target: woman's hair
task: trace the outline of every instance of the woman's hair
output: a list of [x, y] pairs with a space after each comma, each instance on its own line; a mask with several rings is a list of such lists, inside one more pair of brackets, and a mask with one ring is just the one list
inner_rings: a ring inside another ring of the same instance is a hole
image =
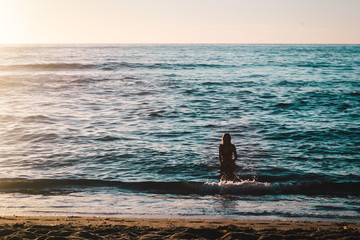
[[222, 137], [222, 142], [223, 146], [225, 144], [231, 144], [231, 137], [229, 133], [224, 133]]

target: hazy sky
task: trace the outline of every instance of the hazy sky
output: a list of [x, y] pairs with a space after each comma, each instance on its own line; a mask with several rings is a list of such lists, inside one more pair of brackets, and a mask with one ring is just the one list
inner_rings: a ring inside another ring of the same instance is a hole
[[360, 43], [360, 0], [0, 0], [0, 43]]

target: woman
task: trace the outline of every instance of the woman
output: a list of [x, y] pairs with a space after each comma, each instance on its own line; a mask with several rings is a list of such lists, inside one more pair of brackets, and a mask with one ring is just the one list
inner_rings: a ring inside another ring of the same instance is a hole
[[231, 143], [231, 137], [229, 133], [225, 133], [222, 138], [222, 144], [219, 145], [219, 156], [220, 166], [222, 171], [221, 178], [226, 180], [230, 180], [233, 181], [235, 176], [234, 174], [236, 170], [236, 166], [235, 162], [237, 159], [237, 154], [235, 145]]

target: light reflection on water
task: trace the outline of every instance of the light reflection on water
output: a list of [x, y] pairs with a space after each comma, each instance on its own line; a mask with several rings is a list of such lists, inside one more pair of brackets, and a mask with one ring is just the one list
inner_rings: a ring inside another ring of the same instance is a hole
[[26, 195], [18, 194], [1, 194], [0, 203], [0, 215], [17, 215], [21, 216], [32, 215], [43, 215], [72, 216], [76, 215], [91, 216], [134, 217], [146, 217], [167, 218], [171, 217], [184, 218], [230, 219], [263, 220], [287, 220], [338, 221], [341, 212], [341, 219], [349, 221], [360, 221], [353, 216], [357, 208], [351, 200], [343, 201], [343, 199], [335, 198], [298, 196], [290, 198], [287, 196], [273, 198], [264, 196], [261, 200], [251, 197], [211, 196], [199, 196], [155, 195], [112, 194], [107, 194], [103, 192], [94, 192], [85, 194], [78, 193], [65, 196]]
[[[239, 177], [263, 183], [360, 183], [359, 128], [359, 103], [360, 49], [358, 45], [336, 46], [310, 45], [303, 46], [289, 45], [274, 46], [270, 45], [244, 46], [239, 45], [209, 46], [115, 46], [111, 47], [89, 46], [0, 48], [0, 178], [51, 179], [94, 179], [133, 182], [153, 181], [162, 182], [192, 181], [197, 182], [218, 182], [219, 177], [217, 149], [222, 133], [230, 131], [239, 153]], [[278, 217], [311, 216], [330, 219], [340, 212], [359, 219], [359, 212], [347, 204], [348, 198], [353, 197], [358, 201], [350, 185], [344, 185], [343, 191], [326, 197], [323, 201], [314, 193], [302, 204], [297, 195], [273, 196], [274, 201], [267, 200], [261, 205], [262, 197], [253, 197], [248, 204], [236, 195], [236, 200], [222, 203], [230, 208], [223, 208], [216, 196], [189, 196], [187, 202], [197, 215]], [[139, 213], [164, 214], [170, 209], [179, 216], [187, 215], [186, 208], [159, 207], [170, 196], [144, 195], [142, 200], [147, 208], [142, 208], [140, 201], [134, 200], [127, 208]], [[102, 193], [96, 193], [93, 197], [108, 207], [110, 213], [112, 197], [121, 199], [115, 190], [101, 201]], [[41, 202], [50, 213], [53, 205], [60, 204], [57, 196], [49, 197], [49, 203], [30, 195], [28, 199]], [[68, 195], [70, 204], [77, 205], [72, 195]], [[159, 204], [146, 200], [158, 196]], [[177, 204], [183, 196], [175, 196], [174, 200]], [[98, 191], [89, 187], [86, 194]], [[153, 205], [157, 212], [147, 211]], [[135, 199], [141, 196], [128, 193]], [[205, 209], [213, 206], [213, 213]], [[93, 201], [85, 195], [84, 201]], [[99, 207], [94, 214], [101, 212]], [[297, 209], [292, 201], [299, 205]]]

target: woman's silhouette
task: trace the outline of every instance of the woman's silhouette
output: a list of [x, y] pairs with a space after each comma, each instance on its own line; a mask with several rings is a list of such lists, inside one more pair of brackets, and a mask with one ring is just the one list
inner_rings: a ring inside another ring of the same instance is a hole
[[219, 180], [229, 181], [233, 181], [237, 178], [236, 171], [236, 167], [237, 169], [235, 162], [237, 159], [237, 154], [235, 145], [231, 143], [231, 137], [229, 133], [225, 133], [222, 138], [222, 142], [219, 146], [219, 157], [221, 173], [221, 179]]

